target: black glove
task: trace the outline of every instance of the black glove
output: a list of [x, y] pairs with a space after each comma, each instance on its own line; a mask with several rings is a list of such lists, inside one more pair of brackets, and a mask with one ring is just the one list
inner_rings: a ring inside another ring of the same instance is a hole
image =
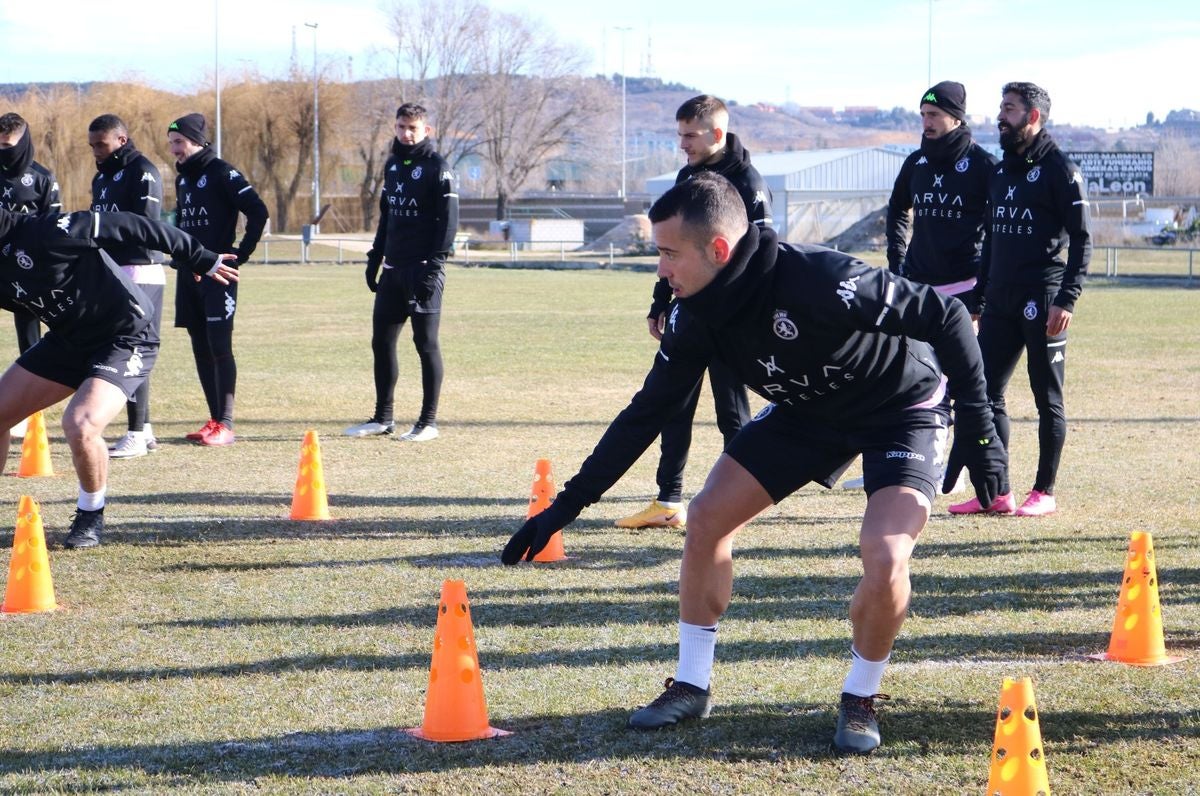
[[553, 535], [575, 519], [583, 508], [582, 504], [565, 494], [560, 494], [548, 508], [526, 521], [523, 525], [510, 539], [501, 554], [501, 561], [506, 565], [514, 565], [523, 559], [530, 562], [547, 544]]
[[947, 463], [942, 492], [947, 495], [951, 492], [964, 466], [968, 469], [970, 479], [982, 508], [986, 511], [997, 499], [1005, 485], [1008, 461], [1007, 453], [997, 435], [990, 417], [973, 423], [967, 423], [959, 416], [952, 448]]
[[371, 293], [375, 293], [378, 287], [377, 276], [379, 264], [368, 260], [368, 262], [365, 273], [366, 284]]

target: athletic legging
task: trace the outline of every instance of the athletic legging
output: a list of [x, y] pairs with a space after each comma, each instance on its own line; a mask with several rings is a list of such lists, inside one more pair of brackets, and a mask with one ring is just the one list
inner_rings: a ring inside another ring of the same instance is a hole
[[[150, 379], [148, 375], [136, 390], [132, 399], [127, 402], [127, 409], [128, 427], [130, 431], [142, 431], [150, 421], [149, 413], [150, 395]], [[156, 336], [160, 334], [164, 294], [164, 285], [159, 285], [137, 283], [151, 300], [154, 310], [153, 328]]]
[[[439, 340], [440, 313], [411, 313], [414, 345], [420, 360], [422, 379], [423, 401], [417, 425], [435, 425], [444, 370]], [[394, 423], [394, 389], [398, 379], [399, 367], [396, 348], [400, 331], [404, 325], [404, 320], [397, 323], [383, 321], [375, 317], [373, 321], [372, 346], [376, 392], [375, 421], [387, 424]]]
[[[1047, 309], [1057, 292], [1032, 298], [1027, 291], [990, 291], [981, 321], [978, 339], [983, 359], [988, 396], [992, 406], [997, 433], [1011, 456], [1010, 439], [1010, 420], [1006, 410], [1004, 393], [1024, 349], [1027, 357], [1027, 371], [1039, 418], [1038, 430], [1039, 446], [1038, 469], [1033, 489], [1052, 495], [1067, 434], [1067, 425], [1063, 396], [1067, 333], [1048, 338], [1045, 327]], [[1010, 491], [1007, 472], [1003, 492]]]
[[207, 322], [203, 328], [188, 328], [197, 371], [211, 418], [219, 421], [228, 428], [233, 429], [234, 398], [236, 389], [237, 370], [232, 345], [233, 319], [225, 321]]

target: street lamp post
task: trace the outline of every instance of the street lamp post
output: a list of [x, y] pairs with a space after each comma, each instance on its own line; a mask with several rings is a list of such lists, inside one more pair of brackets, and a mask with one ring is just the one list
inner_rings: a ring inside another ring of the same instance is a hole
[[621, 72], [622, 104], [621, 153], [621, 180], [620, 197], [623, 201], [627, 197], [626, 188], [627, 164], [626, 152], [627, 140], [626, 89], [626, 34], [633, 28], [618, 26], [614, 28], [621, 33]]
[[215, 92], [215, 125], [216, 131], [215, 144], [217, 157], [221, 157], [221, 93], [219, 59], [219, 0], [214, 0], [214, 70]]
[[319, 233], [319, 225], [318, 220], [321, 208], [320, 201], [320, 160], [319, 137], [319, 91], [317, 53], [317, 33], [318, 23], [304, 23], [306, 27], [312, 28], [313, 34], [313, 92], [314, 96], [313, 145], [313, 181], [312, 185], [314, 208], [314, 216], [313, 233]]

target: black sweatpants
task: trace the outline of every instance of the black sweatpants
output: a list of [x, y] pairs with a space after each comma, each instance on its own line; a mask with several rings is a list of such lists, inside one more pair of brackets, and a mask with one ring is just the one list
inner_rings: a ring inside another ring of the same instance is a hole
[[372, 320], [372, 346], [376, 395], [374, 421], [386, 424], [394, 421], [394, 389], [398, 379], [399, 366], [396, 350], [399, 334], [405, 323], [411, 319], [414, 345], [420, 360], [423, 396], [421, 410], [416, 425], [435, 425], [444, 371], [439, 339], [440, 318], [445, 281], [445, 271], [440, 265], [384, 267], [375, 296]]
[[[1044, 292], [1018, 288], [989, 289], [984, 311], [981, 317], [978, 340], [983, 358], [988, 397], [992, 405], [997, 432], [1010, 454], [1010, 422], [1005, 403], [1005, 391], [1023, 350], [1026, 354], [1029, 380], [1039, 418], [1038, 428], [1039, 448], [1038, 468], [1033, 489], [1052, 495], [1067, 432], [1067, 425], [1063, 396], [1067, 333], [1049, 338], [1046, 333], [1047, 311], [1058, 290]], [[1005, 492], [1010, 489], [1006, 475]]]

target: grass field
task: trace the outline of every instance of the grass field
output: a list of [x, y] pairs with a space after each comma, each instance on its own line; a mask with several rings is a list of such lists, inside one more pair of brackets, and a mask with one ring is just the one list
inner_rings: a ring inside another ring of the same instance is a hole
[[[733, 604], [721, 626], [709, 721], [644, 736], [622, 728], [629, 709], [653, 698], [674, 670], [679, 533], [617, 531], [610, 524], [651, 497], [656, 456], [646, 456], [606, 497], [566, 530], [567, 562], [504, 569], [497, 553], [523, 519], [536, 458], [550, 457], [560, 483], [573, 473], [642, 380], [655, 350], [642, 322], [653, 280], [647, 274], [450, 269], [442, 339], [446, 362], [440, 441], [426, 445], [339, 437], [340, 429], [371, 414], [369, 298], [358, 266], [245, 268], [236, 339], [240, 373], [236, 446], [200, 449], [181, 440], [206, 419], [185, 334], [169, 329], [154, 377], [153, 417], [160, 452], [112, 465], [106, 543], [92, 552], [50, 551], [60, 612], [0, 618], [0, 792], [355, 793], [983, 793], [1000, 685], [1005, 676], [1034, 678], [1051, 787], [1059, 794], [1200, 793], [1200, 501], [1196, 478], [1200, 421], [1200, 290], [1098, 287], [1084, 293], [1072, 329], [1068, 393], [1071, 432], [1058, 489], [1061, 511], [1041, 520], [948, 518], [942, 497], [913, 561], [914, 602], [882, 689], [894, 697], [882, 710], [883, 748], [871, 759], [838, 759], [829, 750], [837, 696], [848, 658], [847, 604], [860, 572], [854, 547], [862, 494], [808, 487], [754, 522], [738, 543]], [[440, 585], [446, 577], [466, 580], [492, 724], [515, 734], [491, 741], [437, 746], [404, 733], [421, 722]], [[1107, 646], [1130, 531], [1153, 532], [1168, 649], [1189, 657], [1179, 665], [1142, 669], [1083, 660]], [[52, 547], [70, 520], [76, 489], [56, 410], [50, 410], [55, 479], [0, 479], [0, 527], [8, 547], [21, 493], [39, 499]], [[333, 522], [287, 521], [303, 432], [320, 431]], [[1035, 462], [1035, 424], [1025, 379], [1018, 374], [1010, 391], [1015, 489], [1028, 490]], [[710, 406], [702, 402], [687, 480], [694, 493], [720, 448]], [[411, 422], [420, 402], [416, 355], [403, 335], [397, 425]]]

